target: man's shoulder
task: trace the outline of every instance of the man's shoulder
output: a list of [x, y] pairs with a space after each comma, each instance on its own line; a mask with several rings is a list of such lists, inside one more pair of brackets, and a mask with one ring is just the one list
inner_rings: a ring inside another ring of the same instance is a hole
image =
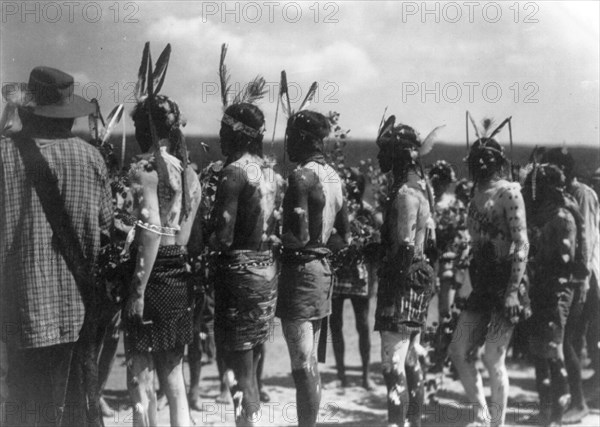
[[574, 215], [566, 207], [561, 206], [557, 208], [555, 213], [552, 217], [548, 222], [549, 227], [554, 231], [565, 230], [576, 230], [576, 223]]
[[584, 203], [589, 203], [598, 204], [598, 198], [595, 192], [592, 188], [585, 184], [576, 180], [575, 180], [570, 187], [570, 192], [580, 205]]

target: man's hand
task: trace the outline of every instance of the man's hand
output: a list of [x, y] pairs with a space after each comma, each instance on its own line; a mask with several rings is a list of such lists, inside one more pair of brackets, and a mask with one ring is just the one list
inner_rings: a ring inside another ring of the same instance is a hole
[[395, 311], [395, 306], [393, 305], [389, 305], [391, 306], [387, 306], [383, 307], [382, 312], [382, 316], [387, 317], [391, 317], [394, 315]]
[[128, 298], [125, 310], [126, 317], [128, 321], [130, 321], [142, 323], [143, 319], [144, 305], [144, 297], [137, 294], [133, 293]]
[[511, 322], [512, 323], [518, 323], [519, 315], [522, 309], [518, 296], [518, 291], [512, 291], [506, 295], [504, 309], [505, 307], [505, 313]]

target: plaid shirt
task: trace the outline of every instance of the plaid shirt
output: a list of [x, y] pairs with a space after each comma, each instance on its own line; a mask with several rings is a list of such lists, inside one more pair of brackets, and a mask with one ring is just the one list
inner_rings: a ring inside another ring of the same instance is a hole
[[[64, 343], [75, 342], [78, 338], [85, 314], [83, 301], [75, 281], [62, 256], [35, 189], [26, 177], [23, 162], [14, 141], [8, 138], [1, 138], [0, 143], [0, 302], [2, 325], [2, 340], [11, 342], [23, 348], [35, 348]], [[100, 153], [92, 146], [79, 138], [72, 137], [63, 139], [35, 139], [42, 155], [47, 161], [61, 193], [84, 254], [91, 263], [95, 263], [99, 252], [101, 231], [108, 234], [113, 218], [111, 195], [106, 167]]]

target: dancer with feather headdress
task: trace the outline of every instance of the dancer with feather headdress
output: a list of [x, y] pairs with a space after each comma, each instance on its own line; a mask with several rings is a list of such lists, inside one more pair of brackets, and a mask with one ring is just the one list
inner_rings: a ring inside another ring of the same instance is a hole
[[134, 216], [137, 220], [127, 241], [132, 242], [132, 258], [135, 262], [133, 279], [127, 296], [124, 311], [126, 353], [128, 370], [128, 386], [134, 406], [134, 426], [157, 425], [157, 407], [154, 377], [156, 372], [168, 399], [171, 425], [184, 426], [190, 425], [189, 411], [182, 368], [184, 347], [192, 341], [192, 284], [187, 263], [187, 246], [195, 216], [200, 202], [201, 188], [195, 172], [188, 164], [188, 155], [181, 128], [185, 124], [177, 103], [159, 93], [164, 81], [170, 55], [170, 44], [162, 52], [153, 71], [149, 47], [146, 43], [138, 76], [136, 91], [137, 103], [132, 113], [135, 126], [136, 139], [144, 154], [130, 168], [129, 175], [134, 201]]
[[266, 94], [264, 77], [257, 77], [230, 101], [229, 77], [225, 63], [227, 46], [223, 43], [219, 71], [224, 112], [221, 122], [220, 137], [221, 151], [227, 158], [219, 175], [219, 181], [211, 219], [214, 231], [209, 242], [212, 248], [217, 251], [215, 281], [215, 336], [218, 358], [222, 358], [226, 369], [224, 378], [233, 396], [236, 425], [253, 425], [259, 413], [260, 401], [257, 379], [257, 366], [261, 357], [261, 347], [266, 342], [274, 315], [277, 295], [276, 268], [273, 255], [274, 236], [276, 232], [274, 213], [277, 188], [273, 170], [262, 157], [262, 143], [265, 127], [264, 113], [254, 104]]
[[[506, 352], [515, 324], [530, 316], [529, 300], [524, 280], [529, 247], [524, 203], [519, 184], [510, 182], [503, 178], [503, 171], [509, 162], [502, 147], [494, 138], [506, 124], [510, 124], [509, 117], [491, 132], [493, 122], [489, 119], [484, 120], [481, 132], [467, 112], [467, 118], [474, 126], [477, 139], [470, 149], [467, 159], [468, 167], [474, 183], [473, 195], [467, 212], [467, 223], [472, 242], [470, 272], [473, 289], [460, 316], [449, 351], [453, 363], [457, 370], [471, 404], [476, 405], [475, 425], [503, 425], [505, 420], [508, 394], [508, 376], [505, 365]], [[483, 361], [489, 371], [492, 393], [491, 400], [498, 413], [490, 414], [485, 398], [481, 376], [475, 366], [478, 350], [485, 344]], [[473, 325], [477, 325], [471, 333], [465, 333]]]
[[321, 381], [318, 369], [317, 349], [321, 332], [326, 339], [326, 331], [321, 331], [322, 320], [330, 315], [333, 278], [333, 273], [328, 258], [332, 251], [326, 246], [335, 229], [347, 241], [349, 230], [341, 179], [332, 167], [325, 161], [323, 140], [330, 134], [330, 125], [328, 119], [319, 113], [305, 109], [317, 90], [315, 81], [297, 112], [292, 111], [288, 94], [286, 74], [283, 70], [280, 91], [284, 112], [288, 115], [286, 133], [286, 151], [291, 161], [299, 163], [288, 178], [288, 186], [283, 200], [282, 263], [279, 285], [279, 297], [276, 315], [282, 319], [283, 331], [290, 355], [292, 374], [296, 388], [296, 399], [298, 422], [299, 426], [314, 426], [317, 419], [321, 396]]
[[412, 127], [402, 124], [396, 124], [394, 115], [382, 122], [376, 142], [379, 148], [378, 158], [382, 173], [391, 173], [392, 177], [381, 233], [383, 258], [379, 272], [379, 284], [375, 317], [375, 330], [380, 331], [383, 374], [388, 393], [388, 421], [390, 425], [403, 426], [407, 417], [411, 426], [420, 426], [424, 395], [423, 372], [419, 363], [420, 334], [426, 318], [428, 306], [433, 293], [435, 274], [424, 253], [429, 236], [434, 233], [431, 215], [432, 196], [421, 167], [420, 157], [431, 151], [435, 136], [441, 127], [435, 128], [423, 142]]

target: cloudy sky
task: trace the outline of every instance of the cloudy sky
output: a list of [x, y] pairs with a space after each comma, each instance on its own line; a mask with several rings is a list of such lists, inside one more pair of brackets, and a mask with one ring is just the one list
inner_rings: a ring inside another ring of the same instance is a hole
[[[144, 42], [150, 41], [155, 60], [168, 41], [174, 48], [163, 92], [178, 101], [188, 120], [187, 134], [217, 134], [221, 112], [217, 72], [221, 43], [229, 43], [228, 63], [234, 81], [243, 84], [261, 73], [270, 84], [271, 93], [261, 104], [266, 114], [269, 139], [274, 126], [277, 86], [281, 69], [286, 69], [296, 107], [313, 80], [319, 83], [318, 101], [312, 106], [320, 112], [340, 111], [342, 124], [356, 138], [374, 138], [385, 106], [402, 121], [425, 133], [437, 125], [447, 124], [439, 139], [449, 142], [464, 142], [464, 115], [467, 108], [477, 120], [487, 116], [500, 120], [512, 114], [515, 142], [538, 143], [599, 144], [599, 2], [531, 2], [275, 2], [226, 3], [220, 2], [35, 2], [3, 1], [0, 36], [1, 82], [27, 81], [30, 70], [37, 65], [53, 66], [73, 74], [78, 84], [77, 92], [87, 97], [98, 97], [105, 115], [118, 102], [125, 102], [129, 111], [133, 105], [132, 94]], [[284, 122], [280, 111], [277, 129], [278, 138], [282, 136]]]

